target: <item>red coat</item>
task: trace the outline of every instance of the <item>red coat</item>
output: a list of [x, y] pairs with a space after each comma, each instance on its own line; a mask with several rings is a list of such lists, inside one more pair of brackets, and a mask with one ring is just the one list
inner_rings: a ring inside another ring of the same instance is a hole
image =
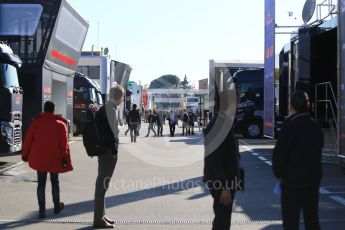
[[[70, 157], [70, 152], [68, 144], [67, 123], [65, 119], [51, 113], [41, 113], [33, 119], [27, 132], [24, 142], [22, 152], [22, 158], [28, 161], [30, 167], [38, 171], [44, 172], [61, 173], [67, 172], [73, 170]], [[65, 169], [62, 165], [63, 157], [66, 156], [67, 166]]]

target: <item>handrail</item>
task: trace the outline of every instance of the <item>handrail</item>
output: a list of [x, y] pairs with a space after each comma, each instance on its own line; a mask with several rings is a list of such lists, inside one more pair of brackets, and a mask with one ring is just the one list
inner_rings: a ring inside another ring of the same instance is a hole
[[[322, 82], [324, 83], [319, 83], [315, 85], [315, 119], [318, 120], [318, 104], [321, 102], [325, 103], [326, 107], [326, 111], [325, 116], [326, 122], [328, 119], [328, 105], [330, 106], [332, 114], [334, 120], [336, 120], [336, 114], [333, 107], [333, 103], [331, 102], [334, 102], [334, 104], [337, 110], [338, 110], [338, 106], [336, 102], [337, 102], [335, 96], [332, 86], [331, 82]], [[319, 100], [318, 93], [318, 89], [322, 86], [324, 86], [325, 92], [325, 100]], [[329, 99], [328, 88], [332, 89], [331, 90], [331, 94], [333, 101]]]
[[[329, 86], [331, 90], [332, 96], [333, 101], [336, 102], [336, 99], [334, 91], [332, 87], [332, 85], [330, 81], [327, 82], [319, 83], [315, 85], [316, 89], [320, 86], [325, 85]], [[335, 103], [336, 108], [338, 109], [338, 105], [339, 104]]]
[[[333, 0], [325, 0], [319, 4], [317, 4], [316, 17], [317, 20], [320, 21], [324, 20], [329, 17], [333, 17], [333, 14], [335, 14], [335, 11], [337, 7], [337, 4], [333, 4]], [[328, 7], [328, 12], [327, 16], [326, 16], [322, 18], [322, 8], [324, 7]]]
[[[328, 122], [330, 129], [331, 135], [334, 143], [338, 148], [338, 140], [337, 138], [339, 125], [338, 125], [336, 113], [336, 112], [334, 108], [335, 105], [336, 110], [338, 110], [338, 106], [337, 102], [331, 82], [322, 82], [324, 83], [319, 83], [315, 85], [315, 120], [318, 120], [318, 104], [321, 103], [325, 103], [325, 110], [326, 108], [325, 115], [325, 122]], [[325, 95], [324, 94], [324, 99], [319, 99], [318, 91], [320, 87], [323, 87]], [[328, 120], [328, 108], [330, 108], [332, 118]], [[331, 95], [329, 95], [328, 91], [330, 87]]]

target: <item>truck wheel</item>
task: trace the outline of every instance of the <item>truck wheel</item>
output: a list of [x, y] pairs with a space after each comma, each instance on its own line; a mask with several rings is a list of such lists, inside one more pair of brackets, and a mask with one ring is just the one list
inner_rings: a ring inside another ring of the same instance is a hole
[[247, 125], [246, 126], [245, 130], [244, 135], [246, 138], [256, 139], [261, 137], [263, 132], [263, 129], [261, 123], [257, 121], [249, 121]]

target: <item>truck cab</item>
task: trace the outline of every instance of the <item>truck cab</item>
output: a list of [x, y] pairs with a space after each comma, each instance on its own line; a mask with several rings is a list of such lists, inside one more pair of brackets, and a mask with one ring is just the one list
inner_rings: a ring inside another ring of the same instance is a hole
[[263, 134], [263, 118], [264, 78], [264, 69], [251, 69], [238, 71], [234, 76], [239, 98], [237, 110], [235, 120], [235, 131], [242, 134], [247, 138], [260, 138]]
[[19, 57], [13, 53], [12, 49], [7, 45], [0, 42], [0, 110], [1, 132], [0, 149], [0, 153], [4, 153], [15, 152], [20, 151], [22, 147], [22, 113], [23, 95], [23, 91], [19, 84], [17, 71], [21, 66], [22, 63]]
[[85, 124], [89, 119], [89, 113], [90, 113], [89, 109], [90, 103], [98, 107], [98, 108], [103, 105], [103, 100], [101, 92], [98, 84], [88, 77], [80, 73], [76, 73], [74, 79], [74, 98], [73, 102], [74, 106], [73, 111], [73, 118], [75, 130], [74, 135], [77, 136], [83, 132]]

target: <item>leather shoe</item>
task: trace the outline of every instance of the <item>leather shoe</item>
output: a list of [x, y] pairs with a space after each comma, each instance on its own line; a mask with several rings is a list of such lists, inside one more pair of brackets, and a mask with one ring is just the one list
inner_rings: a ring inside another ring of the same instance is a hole
[[96, 229], [109, 229], [114, 228], [114, 225], [107, 222], [108, 221], [103, 220], [102, 221], [98, 223], [94, 223], [93, 227]]
[[54, 206], [54, 214], [57, 214], [61, 212], [61, 209], [62, 211], [65, 207], [64, 203], [62, 202], [59, 203], [55, 205]]
[[109, 217], [104, 217], [105, 221], [110, 224], [113, 225], [115, 224], [115, 221], [108, 218]]

